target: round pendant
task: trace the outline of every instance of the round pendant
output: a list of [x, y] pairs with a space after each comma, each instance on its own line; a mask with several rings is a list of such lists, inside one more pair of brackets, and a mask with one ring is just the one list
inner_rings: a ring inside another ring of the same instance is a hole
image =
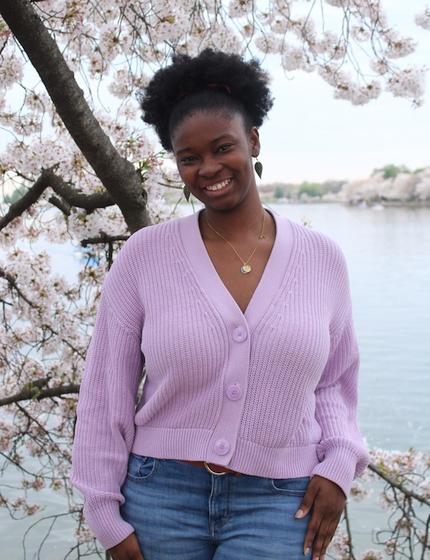
[[241, 269], [240, 269], [243, 274], [247, 274], [248, 273], [252, 270], [250, 265], [248, 264], [246, 264], [242, 266]]

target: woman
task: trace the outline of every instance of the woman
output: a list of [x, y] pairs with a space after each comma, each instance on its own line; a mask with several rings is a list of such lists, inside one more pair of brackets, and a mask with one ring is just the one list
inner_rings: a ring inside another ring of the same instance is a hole
[[[342, 513], [353, 479], [367, 466], [368, 455], [356, 422], [357, 377], [359, 358], [352, 317], [348, 275], [344, 257], [337, 244], [324, 235], [263, 208], [259, 199], [252, 162], [260, 152], [258, 129], [272, 104], [267, 77], [256, 61], [246, 62], [238, 56], [206, 49], [198, 57], [176, 56], [170, 66], [157, 72], [142, 97], [144, 121], [154, 125], [164, 148], [173, 154], [185, 188], [205, 205], [198, 213], [138, 230], [124, 244], [105, 279], [79, 397], [71, 479], [85, 496], [84, 512], [87, 523], [115, 560], [202, 560], [323, 558]], [[134, 406], [144, 364], [146, 374], [141, 402]]]

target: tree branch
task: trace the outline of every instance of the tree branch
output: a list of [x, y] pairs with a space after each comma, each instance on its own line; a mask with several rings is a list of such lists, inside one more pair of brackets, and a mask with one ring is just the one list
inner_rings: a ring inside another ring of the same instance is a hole
[[93, 114], [83, 94], [54, 39], [46, 28], [29, 0], [3, 0], [0, 4], [0, 13], [12, 32], [23, 48], [42, 80], [61, 118], [73, 139], [115, 202], [120, 208], [131, 233], [151, 223], [147, 209], [141, 180], [132, 163], [121, 157]]
[[55, 174], [52, 168], [43, 170], [40, 176], [36, 181], [21, 198], [10, 206], [9, 211], [0, 220], [0, 231], [16, 218], [20, 216], [38, 200], [46, 188], [50, 187], [62, 198], [50, 197], [49, 201], [65, 213], [69, 214], [71, 206], [83, 208], [91, 212], [99, 208], [104, 208], [115, 204], [111, 196], [108, 192], [89, 194], [91, 195], [84, 194], [77, 191], [69, 184], [65, 182], [62, 178]]
[[398, 482], [389, 475], [382, 469], [376, 465], [372, 463], [368, 464], [368, 468], [379, 476], [389, 484], [393, 487], [399, 490], [406, 496], [414, 499], [421, 503], [430, 507], [430, 501], [424, 498], [418, 494], [413, 491], [408, 489], [402, 484]]
[[55, 196], [51, 196], [48, 200], [52, 205], [56, 207], [66, 216], [70, 216], [70, 214], [71, 206], [66, 202], [60, 198]]
[[101, 236], [94, 238], [88, 238], [81, 240], [81, 246], [86, 247], [86, 245], [103, 243], [103, 244], [116, 242], [119, 241], [125, 241], [131, 236], [127, 235], [110, 236], [101, 232]]
[[0, 230], [4, 228], [17, 217], [22, 214], [37, 201], [47, 187], [46, 180], [43, 171], [42, 174], [29, 190], [17, 201], [11, 204], [8, 212], [4, 216], [0, 218]]
[[78, 394], [80, 389], [80, 384], [68, 384], [50, 388], [42, 389], [38, 386], [37, 381], [26, 385], [26, 387], [17, 393], [0, 399], [0, 407], [2, 406], [27, 400], [39, 400], [52, 397], [60, 397], [67, 394]]
[[87, 194], [79, 192], [57, 175], [52, 172], [49, 181], [49, 186], [71, 206], [83, 208], [91, 212], [97, 209], [115, 205], [115, 203], [110, 193], [106, 191], [101, 193]]
[[349, 556], [350, 560], [356, 560], [356, 558], [353, 551], [353, 545], [352, 532], [350, 523], [348, 510], [347, 505], [348, 504], [345, 504], [344, 511], [345, 524], [347, 532], [348, 538]]

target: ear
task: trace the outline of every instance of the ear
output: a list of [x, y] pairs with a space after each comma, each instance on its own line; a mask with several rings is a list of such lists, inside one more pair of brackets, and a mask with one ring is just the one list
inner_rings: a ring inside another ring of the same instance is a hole
[[253, 126], [250, 131], [249, 134], [249, 144], [252, 157], [256, 157], [259, 155], [260, 151], [259, 131], [258, 131], [257, 127]]

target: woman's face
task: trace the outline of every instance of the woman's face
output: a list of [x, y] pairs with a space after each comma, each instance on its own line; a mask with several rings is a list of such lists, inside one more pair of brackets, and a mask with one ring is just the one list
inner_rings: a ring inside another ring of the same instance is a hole
[[[260, 146], [257, 127], [253, 127], [248, 133], [245, 128], [242, 115], [238, 113], [231, 115], [215, 112], [206, 112], [200, 111], [185, 118], [174, 130], [171, 139], [173, 150], [180, 176], [190, 192], [206, 206], [214, 208], [230, 208], [238, 204], [245, 198], [251, 187], [256, 188], [254, 172], [251, 158], [258, 155]], [[219, 190], [210, 190], [206, 187], [220, 187]]]

